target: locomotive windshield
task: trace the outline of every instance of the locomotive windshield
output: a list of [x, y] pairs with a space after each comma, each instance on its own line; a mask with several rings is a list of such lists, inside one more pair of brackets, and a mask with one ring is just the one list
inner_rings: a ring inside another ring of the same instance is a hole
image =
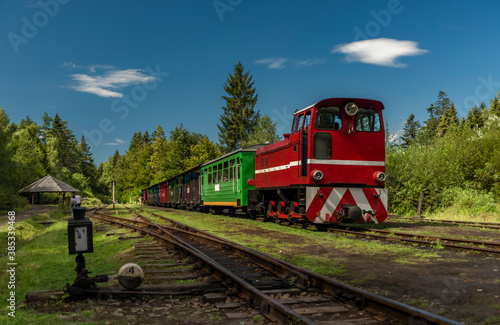
[[359, 110], [356, 116], [356, 121], [355, 123], [357, 131], [366, 132], [377, 132], [381, 130], [380, 118], [377, 111], [370, 109], [363, 108], [359, 108]]
[[342, 116], [339, 107], [333, 106], [323, 107], [319, 109], [316, 115], [315, 128], [322, 130], [340, 130], [342, 127]]

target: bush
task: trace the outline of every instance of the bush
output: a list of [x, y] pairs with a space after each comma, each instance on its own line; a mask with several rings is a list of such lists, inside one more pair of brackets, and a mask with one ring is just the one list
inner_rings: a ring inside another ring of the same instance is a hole
[[500, 150], [498, 150], [498, 140], [500, 136], [500, 119], [490, 118], [481, 129], [462, 126], [451, 129], [442, 137], [436, 136], [432, 141], [415, 143], [404, 149], [387, 150], [386, 159], [387, 186], [389, 190], [389, 207], [391, 212], [402, 214], [415, 214], [420, 191], [425, 193], [423, 210], [431, 211], [451, 207], [463, 209], [470, 209], [471, 214], [484, 212], [497, 211], [498, 207], [496, 200], [500, 199]]
[[466, 189], [455, 187], [443, 190], [442, 195], [442, 204], [441, 209], [451, 208], [459, 213], [466, 214], [479, 215], [483, 213], [500, 213], [500, 207], [493, 194], [486, 192], [482, 192], [472, 189]]

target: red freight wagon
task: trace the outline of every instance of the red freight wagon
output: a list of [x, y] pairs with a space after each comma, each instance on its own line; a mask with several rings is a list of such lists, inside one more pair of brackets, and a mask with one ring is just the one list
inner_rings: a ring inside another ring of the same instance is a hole
[[159, 192], [160, 199], [159, 200], [161, 206], [165, 206], [168, 202], [168, 196], [167, 185], [167, 181], [164, 181], [160, 183], [159, 190], [160, 194]]

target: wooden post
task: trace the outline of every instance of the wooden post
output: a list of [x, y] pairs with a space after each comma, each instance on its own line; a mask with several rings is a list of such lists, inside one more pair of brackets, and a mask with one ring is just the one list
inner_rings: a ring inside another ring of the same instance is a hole
[[421, 211], [423, 200], [424, 193], [422, 192], [420, 192], [419, 203], [418, 201], [417, 216], [415, 217], [420, 218], [424, 218], [421, 215]]
[[34, 200], [34, 196], [35, 194], [36, 193], [32, 192], [32, 204], [36, 204], [34, 203], [35, 201]]
[[113, 199], [112, 197], [113, 201], [113, 210], [115, 210], [115, 187], [116, 181], [114, 181], [112, 182], [113, 188]]
[[61, 196], [60, 198], [61, 192], [56, 192], [58, 193], [58, 197], [59, 203], [57, 204], [61, 204]]

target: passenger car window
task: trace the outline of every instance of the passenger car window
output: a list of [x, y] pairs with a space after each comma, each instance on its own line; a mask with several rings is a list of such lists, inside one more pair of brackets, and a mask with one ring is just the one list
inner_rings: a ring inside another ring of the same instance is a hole
[[321, 130], [340, 130], [342, 127], [342, 116], [339, 107], [333, 106], [323, 107], [319, 109], [316, 114], [315, 127]]
[[377, 111], [370, 109], [363, 108], [359, 108], [359, 110], [357, 114], [355, 123], [357, 131], [366, 132], [379, 132], [381, 129], [380, 119]]

